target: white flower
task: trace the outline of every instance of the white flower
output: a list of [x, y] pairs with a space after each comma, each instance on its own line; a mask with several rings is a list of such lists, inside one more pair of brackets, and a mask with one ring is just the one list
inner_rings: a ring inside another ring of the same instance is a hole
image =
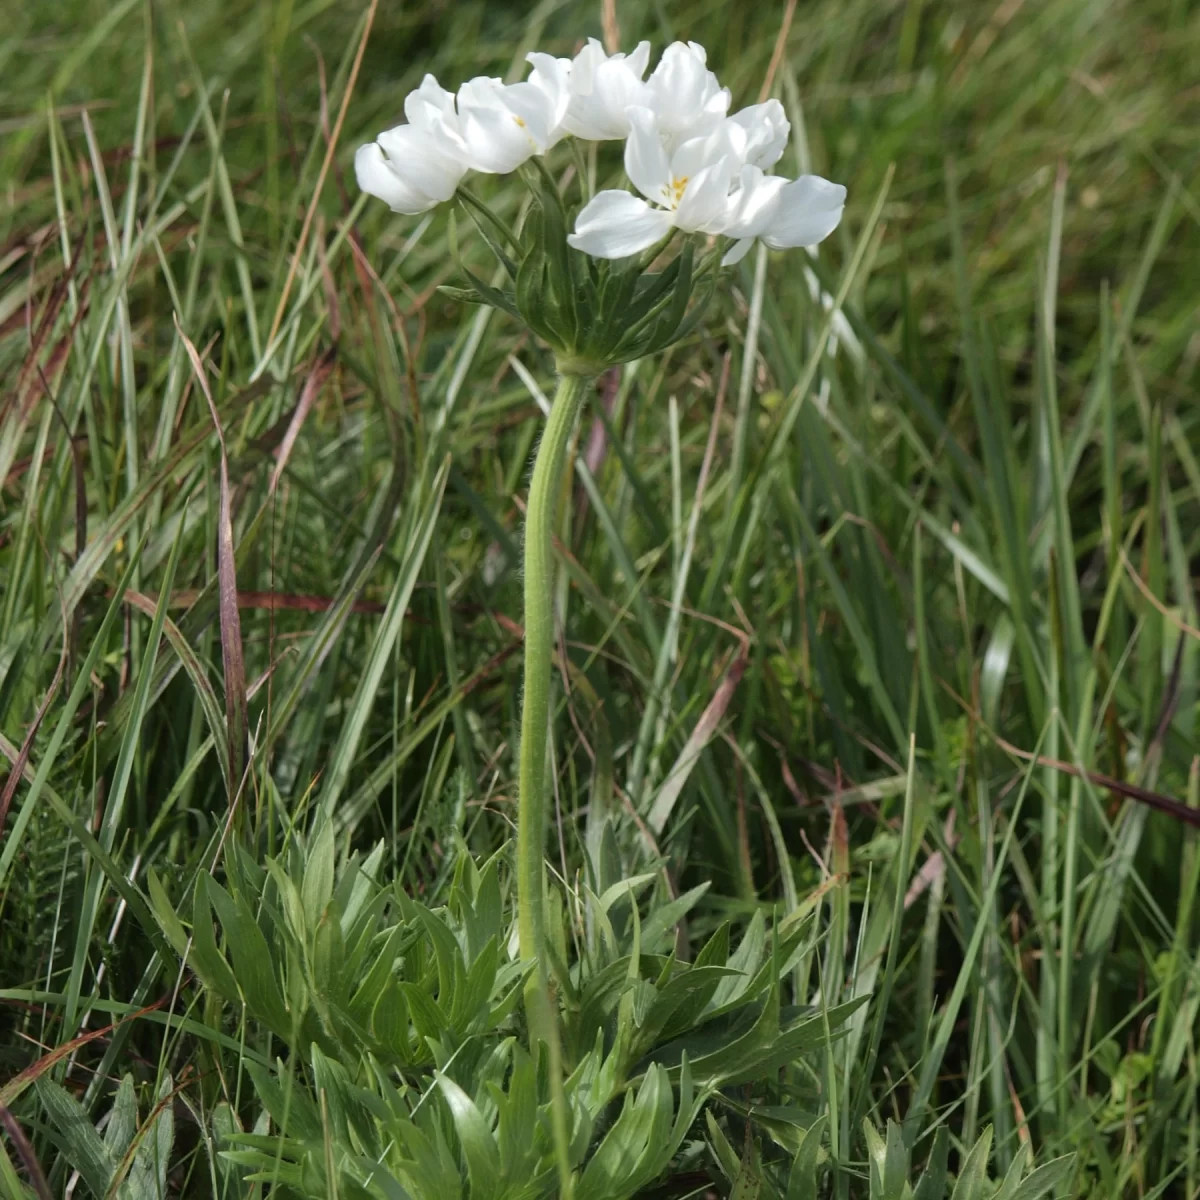
[[714, 73], [706, 68], [706, 50], [697, 43], [676, 42], [665, 48], [659, 63], [647, 82], [651, 97], [650, 107], [655, 111], [668, 154], [684, 142], [712, 131], [725, 118], [731, 99], [729, 89], [721, 87]]
[[643, 78], [649, 61], [650, 45], [648, 41], [641, 42], [632, 54], [606, 54], [600, 42], [592, 37], [572, 62], [570, 76], [570, 101], [564, 120], [565, 131], [585, 140], [608, 140], [624, 138], [631, 128], [625, 111], [632, 106], [650, 106], [653, 96]]
[[465, 162], [468, 168], [484, 173], [503, 174], [510, 172], [534, 155], [544, 152], [551, 143], [557, 130], [560, 98], [541, 84], [545, 81], [507, 84], [496, 78], [479, 77], [462, 84], [457, 95], [457, 112]]
[[621, 191], [604, 191], [596, 195], [578, 216], [574, 233], [567, 238], [570, 245], [597, 258], [620, 258], [641, 252], [666, 236], [673, 227], [692, 232], [721, 233], [727, 223], [730, 188], [738, 158], [725, 127], [719, 126], [707, 136], [687, 140], [670, 156], [663, 143], [655, 111], [635, 106], [627, 110], [632, 129], [625, 150], [625, 165], [629, 178], [645, 200]]
[[384, 200], [394, 211], [415, 215], [451, 198], [468, 169], [488, 173], [509, 173], [533, 155], [544, 152], [563, 134], [562, 123], [569, 101], [570, 61], [533, 53], [529, 57], [534, 69], [526, 82], [507, 85], [497, 79], [482, 77], [464, 83], [456, 96], [440, 86], [435, 77], [427, 74], [419, 87], [405, 98], [404, 111], [409, 122], [380, 134], [376, 142], [359, 147], [355, 159], [356, 176], [361, 190]]
[[722, 261], [722, 265], [733, 265], [747, 253], [756, 237], [773, 249], [815, 246], [830, 234], [841, 221], [846, 195], [846, 188], [810, 174], [793, 181], [765, 175], [758, 166], [746, 165], [741, 170], [738, 187], [729, 197], [724, 234], [736, 240]]
[[592, 140], [625, 138], [625, 171], [639, 195], [613, 190], [598, 193], [579, 214], [569, 245], [597, 257], [622, 258], [647, 250], [675, 229], [733, 239], [722, 265], [738, 262], [757, 238], [774, 249], [817, 245], [838, 225], [844, 208], [845, 188], [812, 175], [791, 181], [765, 174], [785, 151], [790, 129], [783, 106], [775, 99], [728, 114], [730, 94], [707, 67], [704, 47], [679, 41], [667, 47], [648, 80], [649, 42], [642, 42], [631, 55], [609, 54], [592, 38], [573, 60], [535, 52], [526, 56], [533, 69], [527, 81], [510, 84], [486, 76], [468, 80], [454, 96], [429, 75], [405, 100], [407, 123], [379, 135], [376, 142], [359, 148], [355, 162], [359, 186], [403, 213], [420, 213], [452, 197], [467, 170], [504, 175], [569, 134]]
[[361, 190], [384, 200], [395, 211], [408, 214], [423, 212], [452, 197], [467, 168], [452, 95], [441, 88], [432, 75], [427, 75], [420, 86], [405, 99], [405, 112], [410, 122], [380, 134], [377, 141], [358, 147], [355, 158], [356, 177]]

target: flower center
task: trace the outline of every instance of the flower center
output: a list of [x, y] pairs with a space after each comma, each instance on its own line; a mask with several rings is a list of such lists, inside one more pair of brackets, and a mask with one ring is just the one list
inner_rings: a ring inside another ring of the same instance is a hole
[[682, 177], [672, 177], [669, 191], [671, 207], [674, 208], [678, 207], [690, 178], [687, 175]]

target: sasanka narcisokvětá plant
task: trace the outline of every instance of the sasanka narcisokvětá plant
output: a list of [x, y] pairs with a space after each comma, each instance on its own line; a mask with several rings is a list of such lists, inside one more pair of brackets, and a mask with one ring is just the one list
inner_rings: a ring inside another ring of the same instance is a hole
[[[405, 99], [406, 122], [356, 151], [359, 186], [403, 213], [418, 213], [456, 196], [467, 206], [509, 277], [511, 289], [494, 289], [475, 276], [461, 297], [500, 308], [523, 322], [553, 349], [560, 381], [535, 461], [527, 506], [524, 553], [525, 647], [518, 790], [518, 905], [521, 959], [538, 965], [526, 999], [531, 1028], [557, 1058], [555, 1024], [548, 1000], [543, 854], [553, 627], [551, 530], [567, 447], [588, 382], [613, 365], [663, 350], [699, 323], [723, 267], [739, 260], [757, 238], [776, 248], [816, 245], [838, 226], [846, 188], [812, 175], [792, 181], [766, 174], [786, 150], [790, 123], [777, 99], [729, 113], [731, 95], [707, 66], [705, 49], [695, 43], [672, 43], [647, 79], [649, 44], [644, 42], [630, 55], [609, 55], [593, 39], [573, 60], [530, 52], [530, 78], [512, 84], [484, 77], [468, 80], [452, 95], [431, 74]], [[625, 173], [638, 193], [612, 188], [587, 197], [575, 213], [545, 162], [545, 154], [563, 140], [624, 140]], [[464, 183], [470, 173], [505, 174], [519, 169], [533, 196], [520, 232], [509, 229]]]
[[[551, 1058], [551, 1087], [559, 1087], [560, 1034], [551, 993], [543, 862], [553, 641], [552, 548], [554, 509], [572, 430], [589, 383], [610, 366], [660, 352], [698, 326], [723, 268], [739, 261], [758, 238], [773, 249], [816, 245], [834, 230], [842, 217], [846, 188], [812, 175], [790, 180], [767, 173], [782, 157], [791, 130], [781, 102], [771, 99], [730, 114], [731, 94], [708, 68], [705, 48], [693, 42], [670, 44], [648, 77], [650, 43], [642, 42], [632, 54], [609, 54], [593, 38], [572, 60], [532, 51], [528, 79], [510, 84], [488, 76], [468, 80], [453, 94], [430, 75], [404, 100], [406, 122], [358, 149], [355, 162], [359, 185], [400, 213], [417, 214], [457, 197], [501, 262], [510, 286], [495, 288], [465, 269], [470, 287], [452, 290], [460, 299], [494, 306], [522, 322], [553, 349], [558, 376], [557, 390], [536, 456], [527, 503], [524, 551], [524, 677], [519, 754], [517, 853], [519, 955], [532, 969], [525, 997], [532, 1051], [543, 1041]], [[520, 229], [511, 229], [468, 186], [470, 174], [520, 174], [531, 198]], [[606, 189], [589, 196], [580, 142], [622, 140], [630, 189]], [[572, 143], [575, 192], [557, 181], [545, 157], [562, 142]], [[554, 1121], [565, 1185], [570, 1136], [564, 1100], [559, 1094]]]

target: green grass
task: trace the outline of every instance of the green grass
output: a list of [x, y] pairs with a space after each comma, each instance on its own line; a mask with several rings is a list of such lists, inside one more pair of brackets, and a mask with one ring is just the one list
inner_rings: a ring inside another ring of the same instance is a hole
[[[774, 87], [792, 114], [796, 162], [849, 186], [847, 218], [813, 265], [856, 331], [830, 358], [799, 255], [747, 258], [697, 337], [620, 373], [607, 412], [591, 405], [579, 441], [606, 431], [605, 454], [576, 462], [560, 529], [561, 646], [549, 865], [572, 887], [600, 856], [601, 817], [612, 813], [620, 874], [657, 870], [640, 919], [707, 882], [680, 929], [687, 960], [729, 919], [738, 942], [754, 916], [812, 912], [811, 938], [782, 983], [786, 1002], [870, 1000], [794, 1077], [801, 1098], [784, 1117], [760, 1112], [766, 1085], [728, 1086], [650, 1196], [757, 1176], [820, 1119], [830, 1196], [866, 1195], [865, 1116], [925, 1162], [942, 1128], [957, 1172], [987, 1125], [1001, 1174], [1026, 1144], [1041, 1162], [1076, 1155], [1059, 1195], [1200, 1197], [1198, 835], [1136, 789], [1200, 810], [1200, 406], [1196, 405], [1200, 12], [1186, 0], [1061, 0], [983, 5], [961, 0], [808, 0], [798, 5]], [[521, 506], [553, 361], [504, 316], [452, 303], [433, 289], [456, 280], [446, 211], [413, 220], [357, 199], [352, 147], [394, 121], [420, 75], [506, 74], [533, 45], [565, 53], [600, 28], [600, 4], [381, 3], [347, 104], [366, 8], [323, 0], [27, 1], [8, 13], [0, 59], [0, 716], [7, 810], [0, 845], [0, 1099], [13, 1116], [0, 1159], [0, 1190], [19, 1196], [35, 1160], [57, 1196], [90, 1146], [69, 1095], [112, 1146], [170, 1145], [169, 1194], [249, 1196], [221, 1151], [221, 1130], [268, 1128], [258, 1076], [280, 1054], [293, 1077], [326, 1078], [254, 1005], [256, 957], [181, 972], [177, 949], [213, 879], [260, 901], [273, 955], [291, 951], [260, 878], [269, 859], [320, 902], [313, 833], [330, 817], [340, 879], [378, 844], [377, 877], [433, 908], [460, 894], [468, 852], [480, 864], [512, 837], [519, 674]], [[758, 99], [785, 5], [617, 1], [623, 42], [696, 38], [741, 105]], [[460, 220], [461, 253], [484, 274], [493, 264]], [[486, 186], [488, 198], [514, 216], [517, 190]]]

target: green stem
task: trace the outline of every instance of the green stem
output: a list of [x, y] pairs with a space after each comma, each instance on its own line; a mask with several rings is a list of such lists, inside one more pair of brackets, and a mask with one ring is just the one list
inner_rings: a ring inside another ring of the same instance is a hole
[[517, 860], [518, 924], [520, 959], [537, 964], [526, 986], [525, 998], [531, 1051], [536, 1054], [540, 1043], [546, 1044], [552, 1093], [552, 1124], [563, 1197], [570, 1196], [572, 1183], [568, 1158], [568, 1114], [562, 1079], [561, 1046], [549, 986], [545, 923], [544, 839], [546, 822], [547, 760], [554, 628], [552, 535], [560, 485], [572, 432], [582, 400], [592, 380], [590, 375], [562, 373], [534, 464], [527, 505], [524, 556], [524, 683], [519, 754]]
[[512, 228], [505, 222], [484, 202], [466, 187], [460, 184], [457, 194], [461, 202], [488, 221], [507, 243], [510, 249], [519, 252], [521, 248], [520, 242]]
[[524, 557], [524, 684], [519, 757], [518, 799], [518, 921], [520, 956], [525, 961], [535, 960], [545, 970], [545, 904], [543, 858], [546, 815], [547, 756], [553, 640], [553, 582], [552, 533], [558, 493], [568, 445], [582, 398], [590, 381], [587, 376], [563, 374], [560, 380], [535, 460], [526, 513]]

